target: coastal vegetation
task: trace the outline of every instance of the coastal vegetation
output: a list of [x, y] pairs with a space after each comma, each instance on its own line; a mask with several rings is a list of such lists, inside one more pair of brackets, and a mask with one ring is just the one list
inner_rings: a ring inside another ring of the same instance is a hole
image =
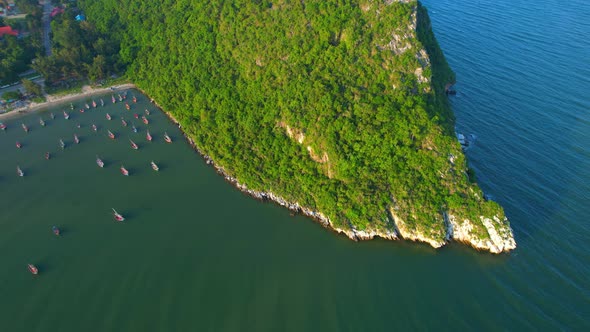
[[[432, 33], [426, 10], [416, 1], [235, 1], [80, 0], [79, 4], [91, 23], [75, 28], [73, 36], [62, 34], [57, 26], [54, 38], [65, 56], [67, 50], [83, 45], [87, 53], [76, 52], [75, 62], [63, 61], [62, 68], [73, 66], [69, 73], [77, 76], [103, 74], [113, 70], [125, 70], [127, 76], [175, 117], [200, 149], [232, 176], [252, 190], [269, 192], [323, 214], [329, 219], [332, 227], [359, 238], [394, 234], [440, 246], [450, 237], [448, 216], [457, 221], [469, 220], [468, 234], [475, 241], [489, 241], [493, 232], [510, 239], [512, 235], [501, 206], [485, 199], [480, 189], [467, 175], [467, 163], [454, 134], [454, 118], [445, 97], [445, 85], [455, 80]], [[93, 71], [98, 54], [104, 54], [105, 69]]]

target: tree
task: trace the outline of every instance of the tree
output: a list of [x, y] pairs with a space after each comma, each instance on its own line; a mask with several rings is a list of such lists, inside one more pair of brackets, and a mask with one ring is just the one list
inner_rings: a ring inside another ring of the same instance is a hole
[[37, 96], [41, 96], [42, 94], [42, 86], [28, 79], [24, 79], [21, 81], [24, 88], [28, 93]]

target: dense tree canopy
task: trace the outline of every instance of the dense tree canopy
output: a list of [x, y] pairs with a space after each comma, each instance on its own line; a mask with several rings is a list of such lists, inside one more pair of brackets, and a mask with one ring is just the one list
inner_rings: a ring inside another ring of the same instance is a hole
[[[444, 85], [454, 79], [432, 35], [425, 10], [414, 2], [389, 4], [385, 1], [287, 1], [98, 0], [82, 0], [81, 5], [99, 33], [110, 34], [120, 45], [119, 60], [128, 67], [128, 76], [176, 117], [201, 149], [250, 188], [274, 193], [327, 214], [337, 227], [361, 230], [393, 230], [392, 213], [405, 222], [408, 228], [436, 239], [443, 239], [446, 232], [442, 212], [449, 211], [461, 218], [477, 220], [480, 215], [504, 215], [497, 204], [483, 200], [480, 189], [467, 179], [465, 160], [453, 133], [453, 118], [444, 95]], [[486, 234], [481, 224], [476, 231]]]

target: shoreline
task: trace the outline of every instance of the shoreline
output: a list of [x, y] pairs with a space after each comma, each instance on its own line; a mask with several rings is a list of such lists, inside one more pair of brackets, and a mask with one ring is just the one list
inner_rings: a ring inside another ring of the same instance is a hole
[[69, 94], [61, 96], [46, 95], [46, 101], [39, 103], [34, 102], [24, 107], [17, 108], [8, 112], [0, 114], [0, 120], [15, 118], [33, 113], [41, 110], [45, 108], [54, 106], [62, 103], [79, 99], [85, 97], [117, 91], [135, 88], [138, 88], [132, 83], [126, 83], [118, 85], [114, 85], [102, 88], [93, 88], [88, 85], [83, 86], [81, 92]]

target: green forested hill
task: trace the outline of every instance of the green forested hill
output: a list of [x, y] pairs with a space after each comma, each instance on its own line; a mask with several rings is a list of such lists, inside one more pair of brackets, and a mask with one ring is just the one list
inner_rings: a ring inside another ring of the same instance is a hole
[[493, 227], [505, 239], [512, 235], [502, 210], [496, 203], [484, 200], [480, 189], [468, 179], [465, 159], [453, 131], [453, 117], [444, 95], [444, 84], [455, 80], [433, 36], [426, 11], [416, 2], [333, 0], [278, 1], [246, 0], [205, 1], [183, 0], [83, 0], [79, 3], [100, 33], [106, 33], [120, 43], [120, 62], [127, 67], [128, 76], [180, 122], [199, 147], [230, 174], [252, 189], [269, 192], [323, 213], [335, 227], [362, 236], [398, 232], [406, 238], [425, 240], [440, 246], [449, 234], [443, 216], [448, 212], [457, 221], [469, 220], [468, 237], [455, 237], [464, 242], [487, 241], [493, 233], [482, 220], [492, 220]]

